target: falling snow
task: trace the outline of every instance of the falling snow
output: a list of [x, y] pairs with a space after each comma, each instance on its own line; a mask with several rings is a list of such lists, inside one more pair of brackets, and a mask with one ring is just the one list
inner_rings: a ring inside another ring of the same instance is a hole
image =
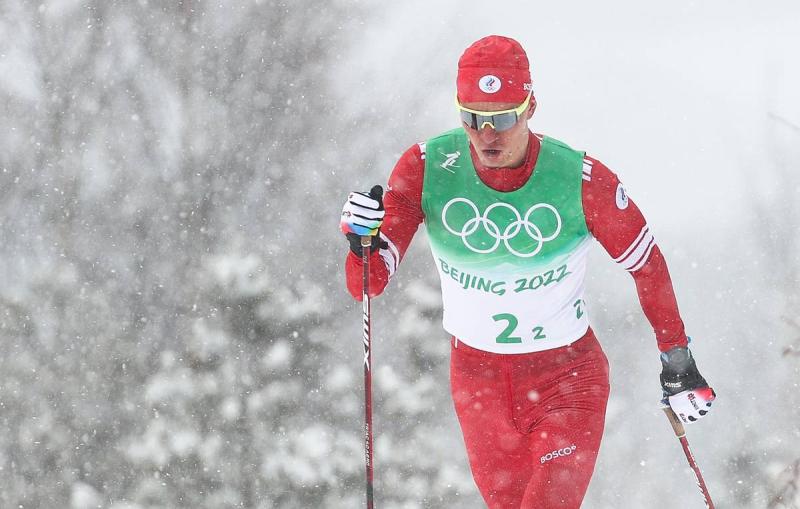
[[[653, 227], [667, 260], [698, 365], [720, 395], [711, 416], [688, 429], [688, 438], [718, 507], [787, 509], [800, 506], [800, 317], [800, 170], [800, 77], [795, 50], [800, 46], [800, 7], [788, 0], [759, 5], [718, 0], [661, 5], [633, 2], [531, 3], [494, 11], [474, 0], [431, 3], [418, 0], [376, 6], [360, 1], [232, 1], [6, 0], [0, 7], [0, 271], [0, 340], [0, 507], [92, 509], [221, 508], [352, 508], [364, 505], [363, 384], [360, 309], [344, 288], [343, 261], [348, 246], [336, 228], [346, 192], [383, 184], [404, 149], [456, 124], [452, 103], [456, 59], [467, 44], [491, 32], [516, 37], [529, 49], [538, 108], [530, 127], [588, 151], [617, 172]], [[449, 396], [448, 338], [441, 328], [441, 302], [424, 231], [420, 231], [387, 292], [373, 301], [373, 335], [376, 499], [380, 507], [397, 509], [481, 507]], [[612, 388], [600, 456], [584, 507], [701, 507], [682, 449], [659, 408], [658, 353], [631, 279], [596, 249], [588, 278], [591, 321], [611, 364]]]

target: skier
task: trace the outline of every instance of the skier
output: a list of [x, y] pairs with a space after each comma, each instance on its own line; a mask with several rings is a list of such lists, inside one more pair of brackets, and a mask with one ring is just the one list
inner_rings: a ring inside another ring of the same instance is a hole
[[579, 508], [591, 478], [603, 432], [609, 384], [607, 359], [589, 324], [584, 288], [587, 253], [594, 237], [619, 266], [632, 274], [643, 311], [654, 329], [663, 368], [660, 378], [664, 400], [684, 422], [693, 422], [707, 413], [716, 395], [697, 370], [678, 309], [667, 266], [647, 222], [615, 174], [601, 162], [554, 139], [531, 132], [527, 124], [537, 108], [526, 53], [516, 40], [494, 35], [475, 41], [459, 58], [456, 85], [456, 104], [462, 126], [412, 146], [400, 157], [389, 179], [388, 194], [351, 192], [342, 210], [341, 227], [351, 244], [346, 261], [346, 286], [355, 299], [361, 299], [362, 250], [359, 236], [371, 235], [369, 295], [379, 295], [393, 276], [420, 223], [425, 223], [442, 290], [444, 329], [451, 334], [451, 393], [476, 485], [489, 508]]

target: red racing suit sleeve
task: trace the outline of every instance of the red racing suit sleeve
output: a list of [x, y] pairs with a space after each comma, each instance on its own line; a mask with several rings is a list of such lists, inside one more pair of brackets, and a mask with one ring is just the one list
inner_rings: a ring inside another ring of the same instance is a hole
[[[370, 296], [376, 296], [383, 292], [398, 266], [411, 242], [414, 235], [424, 218], [421, 203], [425, 161], [421, 144], [415, 144], [406, 151], [397, 162], [390, 176], [387, 191], [384, 197], [385, 214], [380, 236], [387, 243], [387, 247], [371, 253], [369, 290]], [[345, 263], [346, 282], [348, 290], [355, 299], [361, 300], [363, 272], [362, 259], [349, 251]]]
[[607, 166], [587, 155], [584, 160], [582, 197], [584, 212], [588, 229], [618, 265], [630, 272], [635, 282], [641, 306], [655, 333], [659, 350], [663, 352], [677, 346], [687, 346], [687, 339], [666, 262], [641, 211], [628, 195], [618, 177]]

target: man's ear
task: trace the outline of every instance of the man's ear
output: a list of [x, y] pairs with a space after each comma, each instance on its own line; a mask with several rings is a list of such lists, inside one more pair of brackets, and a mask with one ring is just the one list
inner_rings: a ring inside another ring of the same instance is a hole
[[531, 119], [536, 109], [538, 103], [533, 95], [531, 98], [531, 103], [528, 109], [527, 118], [528, 120]]

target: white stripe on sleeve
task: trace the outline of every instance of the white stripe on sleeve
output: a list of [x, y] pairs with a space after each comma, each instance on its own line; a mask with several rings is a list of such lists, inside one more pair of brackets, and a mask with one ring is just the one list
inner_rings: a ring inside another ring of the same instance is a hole
[[638, 263], [635, 264], [628, 272], [635, 272], [645, 265], [648, 259], [652, 250], [655, 246], [655, 239], [651, 236], [644, 254], [643, 255]]
[[593, 164], [593, 161], [587, 158], [583, 159], [582, 175], [582, 179], [587, 181], [591, 181], [591, 176]]
[[381, 231], [380, 235], [381, 239], [387, 243], [388, 247], [380, 249], [379, 253], [383, 260], [387, 268], [389, 274], [389, 278], [391, 278], [395, 272], [399, 263], [400, 256], [398, 250], [392, 241], [385, 235]]
[[625, 251], [618, 257], [613, 260], [628, 272], [633, 272], [641, 268], [646, 262], [655, 244], [655, 240], [647, 224], [642, 229], [637, 237]]

